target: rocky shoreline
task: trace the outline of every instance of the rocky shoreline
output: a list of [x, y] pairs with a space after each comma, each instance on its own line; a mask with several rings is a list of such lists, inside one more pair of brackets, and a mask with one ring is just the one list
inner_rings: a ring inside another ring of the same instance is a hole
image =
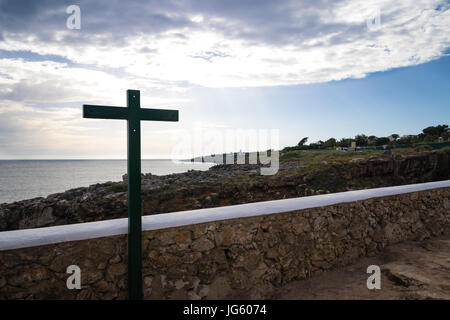
[[[349, 161], [323, 161], [312, 166], [306, 166], [296, 161], [281, 161], [279, 171], [276, 175], [268, 176], [259, 175], [259, 165], [217, 165], [206, 171], [197, 171], [159, 176], [148, 174], [142, 175], [142, 206], [144, 215], [229, 205], [252, 202], [305, 196], [369, 188], [443, 180], [450, 179], [450, 150], [442, 150], [418, 152], [411, 154], [397, 154], [389, 152], [371, 158], [358, 158], [356, 152], [354, 158]], [[64, 192], [50, 195], [45, 198], [37, 198], [10, 203], [0, 204], [0, 231], [31, 228], [127, 217], [126, 175], [123, 182], [110, 182], [72, 189]]]

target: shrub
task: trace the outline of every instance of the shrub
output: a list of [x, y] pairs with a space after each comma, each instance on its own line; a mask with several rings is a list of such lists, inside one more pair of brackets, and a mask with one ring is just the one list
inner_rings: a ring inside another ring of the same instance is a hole
[[110, 192], [126, 192], [127, 190], [127, 184], [122, 183], [118, 183], [113, 185], [108, 188]]
[[417, 152], [431, 151], [434, 149], [431, 146], [427, 145], [421, 145], [417, 147], [413, 150]]

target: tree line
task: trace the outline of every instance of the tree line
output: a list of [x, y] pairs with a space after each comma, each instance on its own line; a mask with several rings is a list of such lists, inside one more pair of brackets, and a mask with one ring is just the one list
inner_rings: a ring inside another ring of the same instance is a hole
[[450, 131], [448, 125], [439, 125], [437, 126], [430, 126], [422, 130], [422, 132], [416, 135], [406, 135], [402, 136], [394, 133], [387, 137], [379, 137], [372, 135], [368, 136], [364, 134], [359, 134], [352, 138], [343, 138], [339, 140], [335, 138], [330, 138], [325, 141], [320, 140], [316, 142], [307, 144], [309, 138], [307, 137], [302, 138], [296, 146], [286, 147], [281, 152], [285, 152], [297, 150], [306, 150], [323, 149], [341, 147], [351, 147], [352, 142], [356, 142], [356, 146], [361, 147], [374, 147], [386, 145], [414, 145], [423, 142], [427, 142], [450, 141]]

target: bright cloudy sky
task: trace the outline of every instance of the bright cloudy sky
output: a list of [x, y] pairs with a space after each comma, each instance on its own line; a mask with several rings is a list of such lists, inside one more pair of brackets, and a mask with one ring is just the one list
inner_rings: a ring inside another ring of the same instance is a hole
[[[216, 132], [240, 129], [279, 129], [279, 147], [295, 144], [304, 135], [312, 140], [347, 137], [360, 133], [380, 135], [416, 133], [426, 126], [450, 120], [449, 92], [450, 2], [421, 0], [387, 1], [265, 1], [220, 0], [196, 1], [64, 1], [56, 0], [38, 1], [0, 0], [0, 158], [124, 158], [126, 147], [125, 121], [82, 119], [81, 104], [125, 105], [125, 89], [140, 89], [142, 107], [175, 107], [180, 110], [180, 123], [142, 123], [143, 157], [168, 157], [181, 139], [201, 128]], [[74, 3], [81, 8], [81, 30], [66, 28], [66, 8]]]

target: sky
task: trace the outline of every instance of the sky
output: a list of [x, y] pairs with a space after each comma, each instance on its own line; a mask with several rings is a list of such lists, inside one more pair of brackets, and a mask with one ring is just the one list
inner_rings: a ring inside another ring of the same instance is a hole
[[[141, 90], [141, 107], [177, 109], [180, 113], [178, 123], [142, 121], [142, 157], [147, 158], [183, 157], [242, 149], [241, 145], [224, 143], [255, 132], [260, 136], [268, 136], [273, 147], [296, 145], [301, 138], [307, 136], [310, 142], [335, 138], [352, 137], [360, 133], [379, 136], [414, 134], [431, 125], [450, 124], [450, 1], [413, 0], [395, 1], [342, 0], [338, 1], [195, 0], [189, 1], [76, 1], [46, 0], [38, 1], [0, 0], [0, 159], [126, 158], [126, 121], [82, 119], [82, 104], [126, 106], [126, 89]], [[67, 8], [76, 4], [80, 10], [79, 20], [76, 11]], [[79, 29], [73, 27], [75, 21], [80, 21]]]

